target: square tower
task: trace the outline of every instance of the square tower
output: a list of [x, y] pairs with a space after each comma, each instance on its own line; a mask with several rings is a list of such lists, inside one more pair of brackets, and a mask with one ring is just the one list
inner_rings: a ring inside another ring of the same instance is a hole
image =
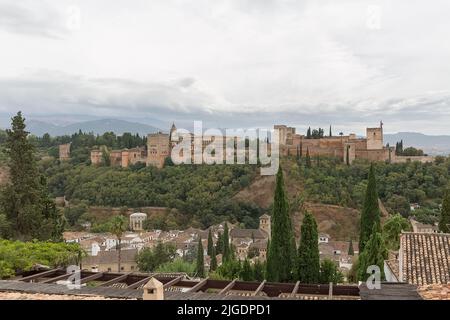
[[148, 165], [156, 166], [157, 168], [161, 168], [164, 166], [164, 162], [167, 157], [170, 156], [169, 151], [170, 151], [169, 144], [169, 134], [165, 134], [160, 132], [158, 133], [148, 135], [147, 144], [148, 145], [147, 164]]
[[383, 149], [383, 129], [381, 125], [380, 127], [376, 128], [368, 128], [366, 129], [367, 143], [367, 149], [370, 150], [379, 150]]

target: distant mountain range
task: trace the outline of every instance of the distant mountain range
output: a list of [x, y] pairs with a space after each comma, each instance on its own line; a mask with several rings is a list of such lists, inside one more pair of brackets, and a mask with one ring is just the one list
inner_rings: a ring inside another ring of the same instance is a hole
[[[111, 131], [119, 135], [125, 132], [138, 133], [144, 135], [160, 131], [167, 132], [169, 127], [162, 129], [155, 126], [145, 124], [131, 121], [115, 119], [102, 119], [86, 121], [80, 121], [65, 125], [58, 125], [44, 121], [35, 119], [27, 120], [27, 128], [33, 135], [41, 136], [45, 133], [49, 133], [51, 136], [66, 135], [70, 135], [80, 130], [84, 132], [92, 132], [95, 134], [101, 134]], [[404, 147], [412, 146], [424, 150], [424, 152], [430, 155], [450, 155], [450, 135], [430, 135], [414, 132], [400, 132], [393, 134], [384, 134], [384, 144], [388, 143], [392, 146], [395, 146], [396, 142], [403, 140]], [[0, 126], [5, 127], [2, 122]], [[191, 128], [184, 127], [190, 130]]]
[[92, 132], [95, 134], [102, 134], [106, 132], [113, 132], [119, 135], [123, 134], [124, 132], [137, 133], [144, 135], [160, 131], [165, 131], [150, 125], [122, 120], [114, 119], [107, 119], [88, 121], [74, 123], [67, 125], [57, 125], [37, 120], [31, 120], [33, 119], [27, 121], [27, 130], [34, 135], [41, 136], [46, 133], [48, 133], [52, 136], [66, 135], [70, 135], [80, 130], [84, 132]]
[[426, 135], [421, 133], [411, 132], [400, 132], [393, 134], [384, 134], [384, 140], [385, 144], [388, 143], [392, 146], [395, 146], [396, 142], [403, 140], [403, 145], [407, 147], [412, 146], [421, 149], [426, 153], [430, 155], [450, 155], [450, 135]]

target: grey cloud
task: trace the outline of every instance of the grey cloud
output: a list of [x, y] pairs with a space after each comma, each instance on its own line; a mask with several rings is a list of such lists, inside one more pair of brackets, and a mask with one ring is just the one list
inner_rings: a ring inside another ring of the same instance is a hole
[[25, 35], [40, 36], [54, 39], [58, 39], [64, 37], [68, 33], [68, 29], [64, 25], [64, 20], [60, 13], [48, 6], [42, 1], [33, 1], [33, 3], [26, 1], [20, 3], [17, 1], [3, 1], [0, 4], [0, 29], [7, 32]]
[[[261, 126], [270, 127], [275, 123], [285, 123], [300, 127], [309, 125], [326, 127], [331, 124], [346, 130], [361, 131], [365, 126], [376, 125], [381, 119], [387, 124], [396, 125], [400, 122], [430, 122], [439, 117], [441, 121], [450, 118], [450, 92], [442, 92], [405, 99], [400, 98], [377, 102], [369, 112], [365, 109], [358, 110], [356, 101], [332, 106], [328, 105], [291, 106], [288, 110], [279, 113], [276, 106], [259, 112], [246, 111], [245, 108], [227, 112], [219, 110], [211, 110], [209, 106], [215, 103], [214, 98], [195, 88], [195, 79], [188, 77], [176, 80], [171, 83], [150, 83], [118, 78], [88, 78], [57, 72], [42, 71], [28, 78], [0, 79], [0, 110], [9, 110], [20, 109], [26, 113], [56, 115], [71, 112], [75, 114], [102, 117], [118, 117], [143, 121], [143, 119], [160, 120], [168, 123], [172, 121], [187, 125], [194, 120], [204, 120], [205, 126], [216, 127], [244, 127]], [[394, 132], [396, 126], [391, 126]]]

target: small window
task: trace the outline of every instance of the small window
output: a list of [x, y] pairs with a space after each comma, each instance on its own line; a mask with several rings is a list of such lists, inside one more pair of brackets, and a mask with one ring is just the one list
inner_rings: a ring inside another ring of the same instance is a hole
[[131, 266], [131, 270], [134, 270], [134, 266]]
[[121, 267], [121, 271], [124, 271], [124, 267]]
[[108, 268], [107, 271], [110, 272], [111, 270], [111, 268]]

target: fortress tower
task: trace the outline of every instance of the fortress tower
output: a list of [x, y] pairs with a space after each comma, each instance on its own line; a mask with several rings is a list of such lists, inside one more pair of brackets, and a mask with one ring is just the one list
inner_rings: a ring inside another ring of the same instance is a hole
[[366, 130], [367, 144], [367, 149], [370, 150], [378, 150], [383, 149], [383, 124], [384, 123], [380, 122], [380, 127], [376, 128], [367, 128]]
[[150, 165], [155, 166], [158, 168], [163, 168], [165, 159], [169, 156], [170, 150], [169, 141], [169, 134], [165, 134], [160, 132], [158, 133], [148, 135], [147, 144], [147, 166]]

